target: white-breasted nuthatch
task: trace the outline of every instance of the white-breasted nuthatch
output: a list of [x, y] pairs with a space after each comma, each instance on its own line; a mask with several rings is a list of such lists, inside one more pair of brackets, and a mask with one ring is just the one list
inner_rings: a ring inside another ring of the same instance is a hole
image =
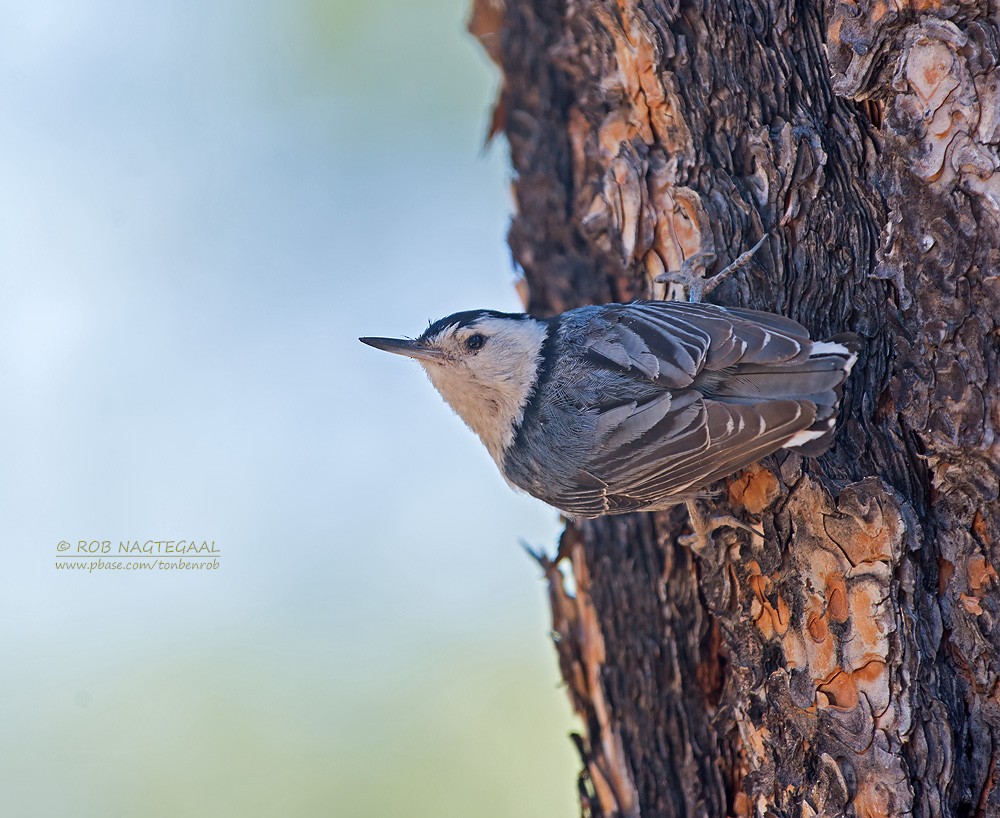
[[698, 303], [644, 301], [573, 309], [548, 320], [484, 310], [457, 313], [432, 323], [418, 339], [360, 338], [369, 346], [417, 359], [447, 403], [481, 439], [508, 482], [576, 518], [589, 518], [607, 514], [665, 509], [703, 494], [707, 486], [783, 447], [816, 456], [832, 441], [843, 385], [857, 357], [858, 338], [848, 333], [817, 343], [799, 323], [777, 314]]

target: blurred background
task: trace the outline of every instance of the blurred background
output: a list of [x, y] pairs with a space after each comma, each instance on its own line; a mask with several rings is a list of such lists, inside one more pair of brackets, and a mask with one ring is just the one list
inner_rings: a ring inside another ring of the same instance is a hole
[[[508, 490], [478, 440], [450, 413], [415, 364], [361, 346], [358, 335], [416, 335], [430, 319], [473, 306], [518, 310], [504, 237], [510, 209], [505, 146], [481, 147], [498, 78], [464, 27], [468, 0], [276, 0], [143, 3], [106, 0], [0, 2], [0, 421], [5, 432], [0, 443], [0, 815], [81, 818], [119, 816], [464, 816], [575, 816], [573, 723], [549, 640], [545, 587], [518, 540], [552, 551], [559, 528], [556, 512]], [[73, 572], [54, 569], [58, 541], [215, 540], [223, 566], [215, 572]]]

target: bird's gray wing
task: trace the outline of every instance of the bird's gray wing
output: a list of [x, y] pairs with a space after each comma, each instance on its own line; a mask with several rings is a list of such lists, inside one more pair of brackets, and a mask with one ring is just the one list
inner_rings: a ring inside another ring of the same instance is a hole
[[784, 317], [752, 310], [721, 307], [709, 304], [646, 301], [610, 307], [591, 320], [585, 331], [583, 344], [594, 361], [669, 388], [681, 388], [691, 385], [699, 372], [724, 370], [737, 364], [776, 365], [807, 358], [811, 347], [808, 331], [795, 321]]
[[705, 373], [731, 369], [738, 364], [777, 365], [808, 357], [810, 346], [807, 330], [791, 320], [751, 311], [726, 310], [712, 305], [648, 302], [610, 310], [603, 315], [606, 324], [591, 325], [584, 343], [594, 361], [634, 380], [639, 400], [627, 402], [615, 398], [590, 408], [597, 413], [594, 442], [575, 477], [573, 489], [558, 505], [570, 514], [587, 517], [648, 507], [662, 507], [695, 495], [707, 486], [771, 453], [798, 432], [809, 428], [817, 414], [813, 402], [782, 398], [729, 404], [706, 396], [703, 384]]
[[667, 392], [644, 404], [628, 404], [603, 414], [598, 421], [597, 445], [575, 476], [576, 488], [559, 507], [580, 517], [616, 513], [653, 506], [663, 507], [696, 495], [708, 485], [772, 453], [794, 434], [810, 427], [816, 417], [813, 403], [779, 399], [751, 405], [723, 403], [707, 399], [694, 389], [671, 394]]

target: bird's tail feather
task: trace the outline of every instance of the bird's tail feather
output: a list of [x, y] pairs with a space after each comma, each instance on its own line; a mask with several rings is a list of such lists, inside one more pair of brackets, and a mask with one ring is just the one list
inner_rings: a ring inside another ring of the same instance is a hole
[[818, 456], [827, 450], [831, 444], [834, 436], [836, 420], [839, 413], [843, 386], [852, 369], [861, 348], [860, 338], [851, 332], [832, 336], [827, 342], [815, 343], [809, 361], [835, 361], [841, 373], [840, 379], [831, 390], [819, 395], [812, 395], [807, 398], [817, 403], [817, 418], [812, 427], [804, 433], [800, 433], [803, 439], [800, 444], [795, 438], [785, 443], [784, 448], [792, 449], [806, 456]]
[[816, 456], [826, 450], [832, 441], [836, 419], [841, 401], [843, 384], [849, 375], [861, 346], [860, 339], [852, 333], [843, 333], [822, 342], [813, 342], [809, 356], [801, 361], [772, 364], [737, 364], [713, 382], [699, 384], [706, 397], [729, 403], [755, 403], [768, 400], [789, 399], [812, 402], [816, 407], [816, 419], [809, 428], [800, 432], [784, 444], [784, 448], [791, 448], [807, 456]]

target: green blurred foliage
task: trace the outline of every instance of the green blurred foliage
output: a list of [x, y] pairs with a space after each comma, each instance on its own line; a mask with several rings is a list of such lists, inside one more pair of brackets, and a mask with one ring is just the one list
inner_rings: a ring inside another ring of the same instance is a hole
[[[33, 796], [5, 814], [83, 817], [216, 818], [311, 816], [438, 818], [516, 818], [572, 816], [576, 762], [567, 751], [568, 701], [539, 652], [500, 640], [478, 645], [441, 644], [431, 654], [401, 655], [396, 670], [382, 678], [367, 678], [362, 686], [344, 684], [342, 670], [321, 661], [302, 664], [303, 655], [272, 653], [273, 665], [261, 665], [261, 657], [237, 652], [223, 642], [213, 656], [171, 654], [132, 670], [112, 662], [85, 678], [75, 677], [76, 689], [43, 686], [33, 691], [38, 713], [27, 714], [35, 730], [15, 754], [4, 759], [6, 801], [12, 784], [33, 788]], [[43, 785], [49, 777], [60, 780], [58, 788]]]

